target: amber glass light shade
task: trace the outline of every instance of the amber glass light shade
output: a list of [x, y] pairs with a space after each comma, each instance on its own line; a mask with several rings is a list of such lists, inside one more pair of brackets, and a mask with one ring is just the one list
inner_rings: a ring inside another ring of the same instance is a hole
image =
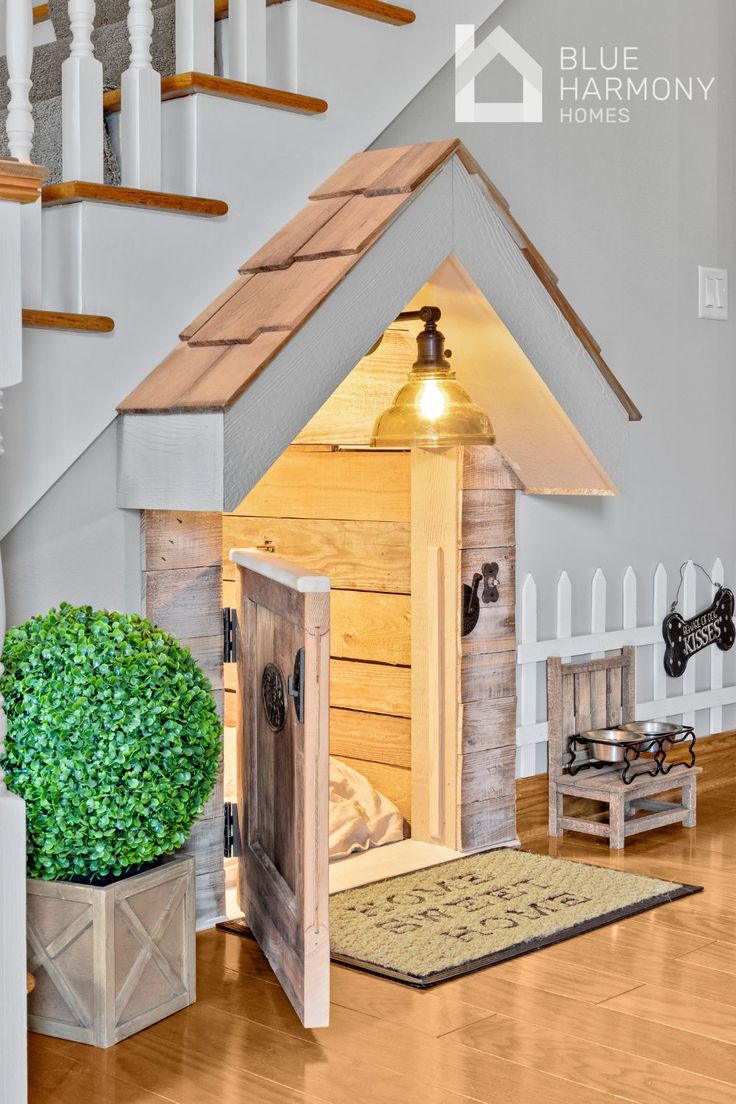
[[417, 335], [418, 356], [407, 382], [397, 394], [392, 404], [377, 420], [371, 443], [374, 448], [411, 447], [437, 448], [468, 444], [495, 445], [495, 435], [490, 420], [457, 381], [448, 359], [452, 354], [444, 348], [444, 336], [437, 328], [436, 323], [440, 315], [439, 309], [430, 307], [407, 316], [422, 315], [426, 327]]
[[373, 448], [410, 447], [438, 448], [467, 444], [494, 445], [495, 437], [490, 420], [457, 381], [454, 372], [448, 369], [441, 369], [431, 372], [413, 369], [407, 383], [399, 391], [392, 404], [377, 420], [372, 441]]

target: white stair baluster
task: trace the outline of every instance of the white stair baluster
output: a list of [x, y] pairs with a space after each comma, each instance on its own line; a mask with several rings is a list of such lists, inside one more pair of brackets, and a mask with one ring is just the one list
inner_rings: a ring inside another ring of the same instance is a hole
[[121, 118], [121, 178], [125, 186], [157, 190], [161, 189], [161, 76], [152, 68], [151, 45], [154, 22], [151, 0], [130, 0], [127, 21], [131, 47], [130, 66], [122, 75]]
[[[10, 155], [21, 161], [30, 162], [34, 129], [33, 111], [29, 96], [32, 85], [31, 76], [33, 49], [33, 15], [32, 0], [6, 0], [2, 41], [7, 44], [8, 84], [10, 96], [6, 127]], [[22, 299], [24, 307], [41, 307], [41, 208], [39, 200], [32, 204], [25, 204], [20, 212], [22, 228]], [[8, 218], [16, 218], [8, 213]]]
[[82, 180], [98, 183], [103, 182], [103, 71], [101, 62], [95, 58], [91, 39], [95, 14], [95, 0], [69, 0], [68, 7], [72, 39], [69, 56], [62, 65], [63, 176], [65, 180]]
[[33, 15], [31, 0], [6, 0], [5, 19], [5, 32], [8, 74], [7, 83], [10, 95], [7, 115], [6, 128], [10, 156], [25, 162], [30, 162], [34, 129], [34, 122], [30, 100], [32, 55]]
[[228, 41], [229, 77], [234, 80], [262, 85], [266, 84], [266, 0], [229, 0], [229, 30]]
[[195, 72], [214, 74], [214, 4], [200, 0], [176, 0], [175, 17], [176, 73]]

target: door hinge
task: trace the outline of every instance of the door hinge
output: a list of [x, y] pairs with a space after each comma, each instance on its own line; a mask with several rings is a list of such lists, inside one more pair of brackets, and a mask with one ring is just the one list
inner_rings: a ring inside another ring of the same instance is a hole
[[223, 661], [226, 663], [237, 661], [237, 612], [234, 608], [226, 607], [222, 609], [223, 617]]
[[224, 802], [224, 828], [223, 835], [224, 857], [228, 858], [237, 855], [237, 804], [234, 802]]

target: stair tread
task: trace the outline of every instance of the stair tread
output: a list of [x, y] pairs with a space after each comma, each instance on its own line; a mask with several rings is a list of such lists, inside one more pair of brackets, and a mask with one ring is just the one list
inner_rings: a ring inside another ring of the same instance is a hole
[[38, 24], [47, 21], [50, 16], [49, 7], [48, 3], [33, 5], [33, 23]]
[[137, 206], [155, 209], [176, 211], [206, 217], [221, 216], [227, 213], [228, 205], [222, 200], [171, 193], [81, 181], [66, 181], [58, 184], [47, 185], [42, 191], [42, 201], [44, 206], [55, 206], [87, 200], [96, 202], [127, 206]]
[[[378, 0], [314, 0], [316, 2], [354, 14], [399, 26], [410, 24], [416, 19], [415, 12], [404, 7]], [[228, 0], [215, 0], [215, 20], [227, 18], [229, 5]], [[281, 0], [267, 0], [267, 3], [281, 2]]]
[[22, 323], [24, 327], [63, 330], [81, 332], [108, 333], [114, 330], [114, 320], [108, 316], [34, 309], [23, 309], [22, 314]]
[[[202, 93], [278, 109], [307, 114], [323, 114], [328, 108], [327, 102], [320, 98], [197, 72], [185, 72], [161, 78], [161, 96], [164, 101], [198, 93]], [[115, 112], [121, 109], [121, 89], [112, 89], [103, 94], [103, 103], [105, 112]]]
[[[229, 12], [229, 0], [214, 0], [214, 17], [216, 21], [228, 18]], [[285, 0], [266, 0], [266, 6], [271, 6], [285, 2]]]
[[399, 26], [410, 24], [416, 19], [415, 12], [409, 9], [379, 0], [314, 0], [318, 3], [354, 14]]

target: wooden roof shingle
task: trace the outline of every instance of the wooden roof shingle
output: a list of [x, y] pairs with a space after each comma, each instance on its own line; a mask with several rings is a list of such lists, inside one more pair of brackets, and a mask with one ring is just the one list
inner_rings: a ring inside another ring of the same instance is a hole
[[181, 344], [119, 405], [120, 413], [164, 413], [222, 411], [231, 406], [359, 261], [424, 186], [456, 154], [469, 174], [482, 180], [487, 195], [522, 254], [633, 421], [642, 416], [601, 355], [600, 348], [559, 288], [555, 275], [511, 214], [507, 202], [458, 139], [387, 149], [372, 150], [354, 155], [312, 193], [306, 206], [239, 268], [240, 275], [181, 332]]

